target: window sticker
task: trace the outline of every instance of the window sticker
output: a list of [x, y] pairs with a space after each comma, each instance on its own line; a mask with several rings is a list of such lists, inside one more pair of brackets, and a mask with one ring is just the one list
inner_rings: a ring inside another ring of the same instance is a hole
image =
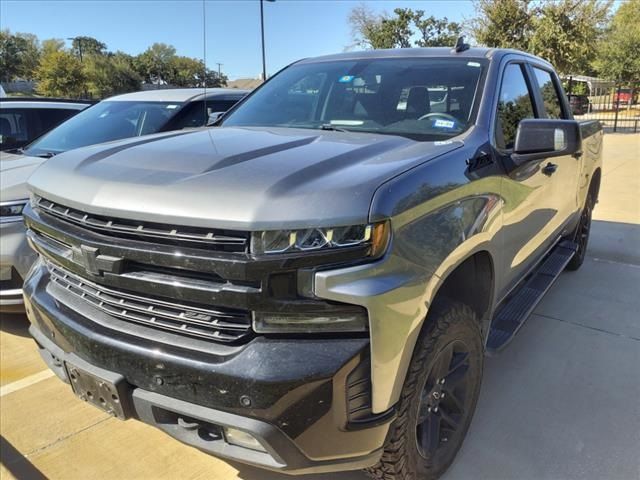
[[481, 65], [481, 64], [477, 62], [473, 62], [471, 61], [467, 63], [467, 66], [474, 67], [480, 67]]
[[352, 75], [345, 75], [339, 78], [341, 79], [337, 80], [341, 83], [350, 83], [355, 77]]
[[455, 122], [447, 120], [437, 119], [434, 123], [434, 127], [446, 128], [451, 129], [449, 128], [454, 128], [455, 124]]
[[166, 109], [174, 109], [178, 108], [179, 105], [175, 104], [171, 104], [166, 106]]

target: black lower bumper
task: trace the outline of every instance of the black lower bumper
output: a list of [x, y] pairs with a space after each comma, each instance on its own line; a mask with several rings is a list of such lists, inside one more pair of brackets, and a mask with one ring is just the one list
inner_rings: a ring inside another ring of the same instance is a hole
[[[167, 335], [158, 340], [154, 334], [105, 315], [90, 306], [64, 304], [57, 299], [55, 285], [49, 283], [46, 269], [35, 269], [25, 284], [26, 309], [32, 324], [30, 330], [48, 364], [63, 380], [69, 381], [64, 362], [76, 365], [100, 378], [120, 379], [126, 388], [120, 390], [129, 416], [155, 426], [178, 439], [214, 455], [289, 473], [307, 473], [357, 469], [373, 465], [377, 460], [394, 413], [368, 418], [358, 418], [357, 425], [349, 422], [349, 377], [367, 362], [369, 346], [367, 338], [304, 339], [258, 338], [240, 347], [194, 345], [192, 349]], [[231, 427], [250, 434], [260, 442], [265, 452], [228, 444], [222, 432], [225, 427]]]

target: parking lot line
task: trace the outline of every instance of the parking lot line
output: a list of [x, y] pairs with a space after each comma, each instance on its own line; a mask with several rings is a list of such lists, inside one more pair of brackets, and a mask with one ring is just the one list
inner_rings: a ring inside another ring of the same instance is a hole
[[49, 370], [45, 370], [31, 375], [22, 379], [0, 387], [0, 397], [4, 397], [4, 396], [14, 392], [18, 391], [35, 384], [43, 380], [50, 378], [55, 375], [53, 371]]

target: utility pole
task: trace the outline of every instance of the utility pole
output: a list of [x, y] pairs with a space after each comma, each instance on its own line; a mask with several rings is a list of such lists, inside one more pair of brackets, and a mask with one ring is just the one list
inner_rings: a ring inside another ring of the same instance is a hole
[[73, 42], [77, 42], [78, 49], [79, 59], [81, 63], [83, 62], [82, 47], [82, 38], [80, 37], [70, 37], [66, 39], [72, 41], [72, 45], [73, 47]]
[[220, 63], [216, 62], [216, 63], [218, 67], [218, 76], [220, 79], [221, 75], [221, 66], [224, 64]]
[[265, 45], [264, 28], [264, 16], [263, 5], [264, 1], [274, 2], [276, 0], [260, 0], [260, 12], [261, 34], [262, 56], [262, 80], [265, 82], [267, 77], [266, 72]]

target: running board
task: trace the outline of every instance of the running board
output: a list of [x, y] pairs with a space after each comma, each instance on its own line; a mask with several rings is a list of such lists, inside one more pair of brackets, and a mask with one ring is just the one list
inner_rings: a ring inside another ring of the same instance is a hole
[[487, 341], [487, 353], [495, 353], [502, 349], [510, 342], [548, 290], [563, 271], [576, 252], [578, 247], [573, 241], [562, 241], [551, 251], [544, 261], [537, 266], [522, 286], [504, 303], [498, 309], [494, 317]]

